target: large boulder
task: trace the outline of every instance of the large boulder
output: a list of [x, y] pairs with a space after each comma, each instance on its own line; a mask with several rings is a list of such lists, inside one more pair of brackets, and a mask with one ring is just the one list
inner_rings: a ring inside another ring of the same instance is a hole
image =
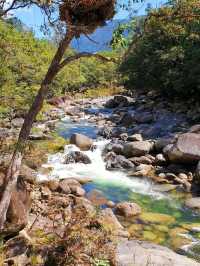
[[128, 141], [132, 141], [130, 142], [135, 141], [143, 141], [143, 138], [141, 134], [134, 134], [129, 136], [128, 137]]
[[80, 134], [76, 133], [72, 135], [70, 139], [70, 144], [73, 144], [80, 148], [81, 150], [85, 151], [89, 150], [92, 146], [93, 145], [93, 141], [89, 138], [87, 136]]
[[192, 133], [186, 133], [179, 136], [175, 144], [170, 146], [166, 151], [168, 157], [171, 162], [191, 163], [194, 163], [199, 161], [200, 159], [200, 134]]
[[106, 161], [106, 169], [110, 170], [113, 169], [132, 169], [136, 166], [134, 164], [123, 156], [121, 155], [117, 155], [113, 152], [109, 152], [106, 156], [104, 160]]
[[116, 214], [126, 217], [131, 217], [137, 215], [141, 213], [141, 208], [138, 204], [130, 202], [120, 202], [122, 203], [118, 203], [115, 208]]
[[139, 266], [149, 265], [156, 266], [164, 266], [164, 265], [168, 266], [172, 265], [181, 266], [200, 266], [200, 263], [194, 261], [184, 256], [179, 255], [168, 248], [154, 244], [142, 241], [134, 240], [129, 241], [125, 241], [119, 244], [118, 244], [115, 255], [115, 265], [118, 266], [132, 266], [130, 265]]
[[148, 141], [137, 141], [133, 142], [129, 142], [124, 145], [124, 151], [123, 151], [125, 156], [129, 158], [131, 157], [138, 156], [142, 156], [148, 154], [152, 148], [152, 143]]
[[91, 162], [90, 158], [85, 154], [83, 152], [77, 151], [73, 151], [71, 152], [65, 156], [65, 164], [75, 163], [79, 163], [90, 164]]
[[110, 99], [106, 102], [105, 107], [110, 108], [122, 107], [126, 107], [133, 103], [133, 99], [129, 97], [121, 95], [115, 95], [117, 96], [113, 96], [115, 97]]

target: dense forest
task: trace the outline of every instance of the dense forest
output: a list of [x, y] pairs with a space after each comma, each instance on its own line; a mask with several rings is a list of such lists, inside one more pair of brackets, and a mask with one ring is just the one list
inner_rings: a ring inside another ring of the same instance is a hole
[[144, 21], [139, 34], [135, 34], [130, 45], [128, 54], [121, 65], [120, 70], [124, 73], [126, 81], [126, 85], [133, 89], [145, 89], [149, 90], [153, 89], [157, 90], [170, 97], [177, 96], [182, 97], [193, 96], [195, 97], [200, 95], [200, 69], [199, 65], [200, 57], [200, 24], [199, 20], [200, 14], [199, 0], [183, 0], [181, 1], [172, 1], [171, 5], [167, 5], [161, 8], [150, 10]]

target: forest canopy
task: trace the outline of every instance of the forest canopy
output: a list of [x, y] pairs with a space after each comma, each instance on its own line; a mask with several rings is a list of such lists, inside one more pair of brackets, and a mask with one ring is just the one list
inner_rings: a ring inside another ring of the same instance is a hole
[[151, 10], [145, 20], [141, 34], [135, 34], [130, 45], [128, 54], [122, 63], [120, 69], [126, 80], [125, 84], [131, 89], [156, 89], [169, 96], [175, 96], [185, 97], [193, 95], [200, 96], [200, 5], [198, 0], [182, 0], [180, 1], [171, 1], [172, 3], [161, 8]]

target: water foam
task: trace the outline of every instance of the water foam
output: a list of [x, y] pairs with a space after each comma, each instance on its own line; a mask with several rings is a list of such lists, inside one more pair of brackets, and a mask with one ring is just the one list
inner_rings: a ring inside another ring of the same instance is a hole
[[49, 156], [47, 164], [43, 165], [43, 167], [53, 169], [48, 175], [38, 174], [38, 180], [51, 179], [57, 178], [59, 179], [76, 177], [87, 178], [91, 178], [95, 182], [99, 183], [103, 185], [110, 185], [123, 187], [131, 190], [138, 193], [152, 195], [156, 197], [163, 197], [163, 194], [160, 193], [153, 190], [153, 186], [152, 183], [142, 178], [128, 177], [126, 173], [122, 171], [110, 171], [106, 170], [106, 164], [102, 157], [102, 152], [105, 146], [110, 141], [106, 140], [93, 142], [97, 149], [82, 152], [90, 158], [92, 164], [74, 163], [66, 164], [64, 163], [66, 155], [73, 151], [80, 151], [75, 145], [66, 145], [63, 153], [57, 153]]

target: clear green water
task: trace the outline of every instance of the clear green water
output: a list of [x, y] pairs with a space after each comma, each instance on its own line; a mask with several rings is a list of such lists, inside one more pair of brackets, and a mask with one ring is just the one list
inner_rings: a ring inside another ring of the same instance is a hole
[[[88, 192], [94, 189], [102, 191], [106, 199], [116, 202], [127, 201], [134, 202], [140, 205], [143, 213], [148, 213], [149, 218], [146, 220], [140, 217], [140, 216], [128, 219], [123, 218], [118, 216], [119, 219], [129, 232], [131, 234], [131, 238], [136, 238], [153, 242], [167, 246], [177, 251], [179, 251], [181, 247], [194, 241], [200, 241], [200, 232], [193, 232], [193, 227], [198, 227], [200, 230], [200, 217], [199, 213], [196, 213], [190, 209], [184, 207], [184, 201], [185, 195], [180, 193], [169, 194], [162, 198], [158, 198], [153, 196], [136, 193], [131, 191], [129, 188], [101, 182], [96, 182], [85, 185], [85, 188]], [[163, 220], [162, 214], [166, 215]], [[170, 221], [165, 221], [166, 217]]]

